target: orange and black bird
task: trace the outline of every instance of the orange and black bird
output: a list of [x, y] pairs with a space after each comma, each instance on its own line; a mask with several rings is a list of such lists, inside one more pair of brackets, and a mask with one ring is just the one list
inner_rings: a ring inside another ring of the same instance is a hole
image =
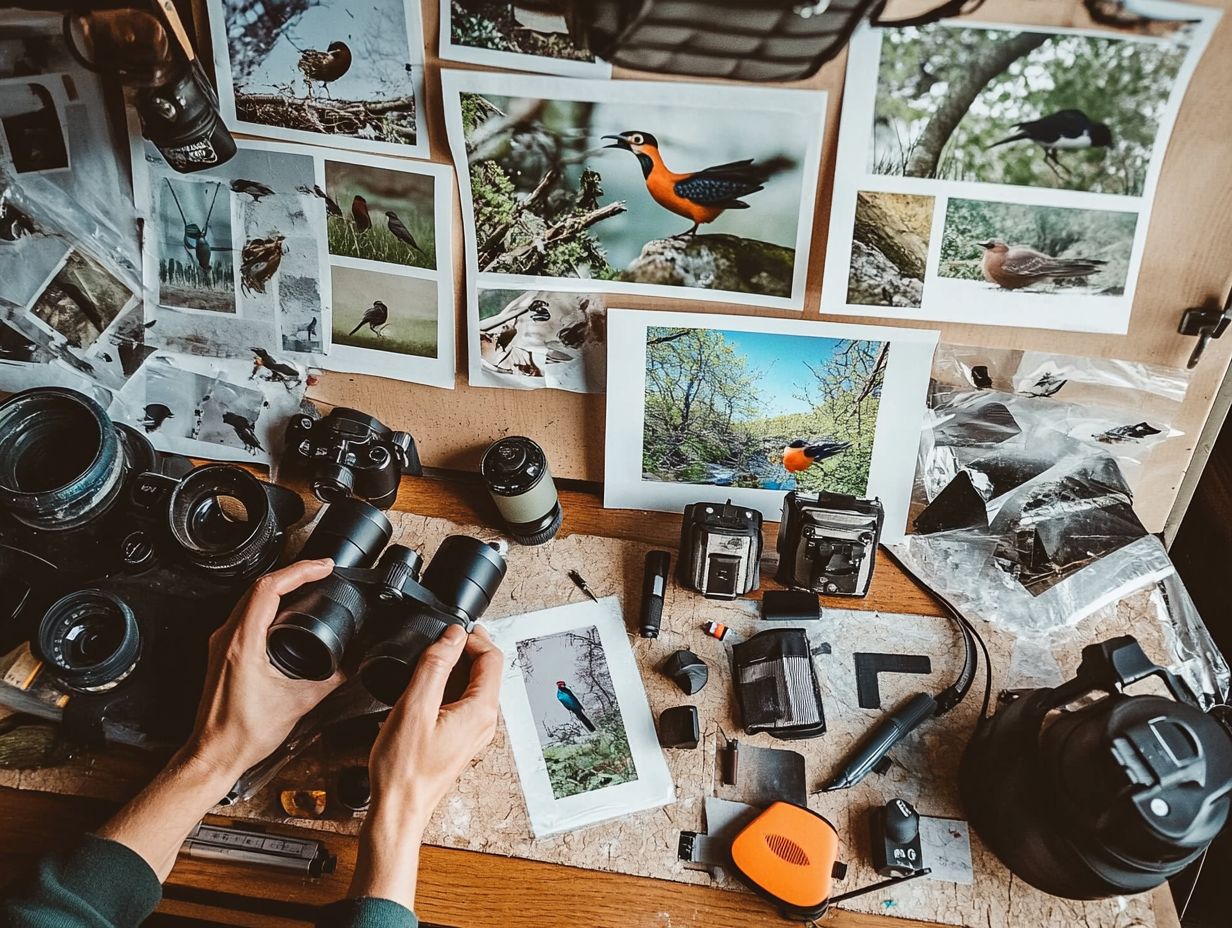
[[253, 239], [245, 243], [241, 252], [241, 286], [245, 293], [254, 292], [265, 293], [265, 286], [273, 277], [279, 268], [284, 252], [285, 235], [275, 234], [269, 238], [261, 239]]
[[689, 173], [677, 173], [668, 169], [662, 159], [656, 137], [648, 132], [627, 131], [616, 135], [602, 136], [615, 141], [604, 147], [631, 151], [638, 157], [650, 196], [663, 207], [694, 222], [692, 228], [674, 237], [695, 236], [700, 224], [712, 222], [728, 209], [746, 209], [749, 205], [738, 198], [763, 190], [766, 179], [781, 168], [778, 164], [755, 165], [752, 159], [732, 162]]
[[418, 244], [409, 230], [393, 210], [387, 210], [385, 214], [387, 219], [388, 229], [393, 236], [422, 254], [423, 251]]
[[386, 304], [379, 300], [375, 300], [370, 308], [365, 311], [361, 320], [348, 334], [353, 335], [366, 325], [379, 337], [384, 337], [380, 329], [387, 324], [389, 312]]
[[827, 458], [832, 457], [848, 449], [851, 442], [828, 438], [806, 440], [798, 439], [791, 442], [783, 448], [782, 457], [784, 467], [790, 472], [796, 473], [804, 471], [814, 464]]
[[307, 49], [301, 51], [297, 67], [304, 75], [311, 95], [311, 86], [313, 82], [322, 83], [328, 91], [328, 84], [338, 80], [347, 73], [352, 63], [352, 54], [348, 46], [340, 40], [330, 43], [326, 51]]
[[372, 223], [366, 201], [363, 196], [357, 195], [353, 198], [351, 209], [352, 216], [358, 232], [361, 234], [365, 233], [372, 228]]

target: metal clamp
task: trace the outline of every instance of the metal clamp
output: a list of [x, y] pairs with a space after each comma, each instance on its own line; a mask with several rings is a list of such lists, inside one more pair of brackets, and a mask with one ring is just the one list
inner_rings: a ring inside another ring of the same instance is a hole
[[1230, 291], [1221, 309], [1212, 306], [1188, 308], [1183, 312], [1178, 329], [1179, 334], [1198, 337], [1198, 341], [1187, 363], [1187, 368], [1192, 369], [1196, 366], [1211, 339], [1219, 339], [1232, 321], [1232, 291]]

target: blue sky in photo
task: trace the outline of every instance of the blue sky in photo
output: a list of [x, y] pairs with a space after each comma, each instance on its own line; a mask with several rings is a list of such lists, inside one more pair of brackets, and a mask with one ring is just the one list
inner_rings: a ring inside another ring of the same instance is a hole
[[760, 372], [760, 393], [766, 401], [763, 415], [777, 415], [809, 412], [813, 407], [797, 398], [802, 392], [802, 386], [813, 380], [812, 376], [805, 366], [805, 362], [816, 368], [825, 364], [841, 344], [841, 340], [820, 337], [787, 335], [776, 333], [748, 332], [721, 330], [720, 334], [741, 354], [748, 360], [750, 368]]

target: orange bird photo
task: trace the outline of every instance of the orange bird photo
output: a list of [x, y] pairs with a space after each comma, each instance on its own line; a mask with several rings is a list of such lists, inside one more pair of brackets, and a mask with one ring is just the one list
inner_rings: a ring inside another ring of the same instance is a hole
[[847, 441], [825, 438], [808, 440], [796, 439], [783, 448], [783, 465], [789, 472], [798, 473], [806, 470], [817, 462], [836, 455], [848, 449], [852, 443]]

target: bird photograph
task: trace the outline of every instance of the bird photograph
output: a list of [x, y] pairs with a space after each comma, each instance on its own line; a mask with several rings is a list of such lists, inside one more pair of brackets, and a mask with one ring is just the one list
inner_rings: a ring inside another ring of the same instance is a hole
[[501, 75], [501, 90], [488, 90], [490, 74], [459, 77], [466, 154], [458, 169], [470, 172], [470, 198], [462, 205], [473, 214], [478, 269], [486, 274], [610, 280], [618, 290], [638, 292], [640, 285], [726, 291], [780, 298], [795, 296], [797, 271], [807, 263], [808, 230], [801, 218], [813, 203], [817, 179], [816, 127], [822, 114], [810, 110], [816, 101], [804, 94], [781, 102], [768, 90], [762, 100], [695, 88], [687, 103], [637, 88], [614, 94], [610, 82], [570, 80], [564, 98], [510, 95], [526, 77]]
[[[609, 69], [587, 49], [578, 47], [570, 38], [567, 15], [539, 2], [493, 2], [489, 0], [453, 0], [449, 7], [449, 36], [453, 44], [475, 49], [534, 56], [534, 58], [575, 63], [596, 63], [596, 77], [605, 77]], [[536, 69], [551, 73], [551, 66], [540, 65]]]
[[253, 354], [253, 365], [249, 380], [257, 378], [258, 374], [262, 374], [262, 379], [282, 384], [287, 388], [288, 392], [302, 381], [302, 376], [299, 370], [292, 364], [278, 360], [265, 349], [260, 347], [251, 347], [250, 350]]
[[227, 185], [216, 180], [187, 180], [165, 176], [153, 189], [158, 225], [157, 233], [159, 294], [158, 301], [161, 305], [233, 314], [236, 310], [231, 212]]
[[438, 300], [435, 281], [341, 266], [332, 269], [332, 344], [339, 346], [372, 349], [399, 354], [433, 358], [437, 356], [438, 326]]
[[273, 195], [275, 191], [268, 185], [255, 181], [237, 178], [230, 183], [230, 190], [235, 193], [249, 196], [253, 202], [259, 202], [264, 197]]
[[434, 179], [431, 175], [325, 160], [325, 189], [319, 194], [325, 204], [327, 236], [330, 254], [394, 264], [431, 269], [436, 268]]
[[277, 272], [285, 252], [285, 236], [279, 233], [275, 233], [267, 237], [252, 239], [245, 243], [241, 251], [241, 287], [244, 294], [257, 293], [266, 294], [266, 286], [273, 278]]
[[593, 626], [522, 640], [516, 644], [516, 658], [535, 725], [535, 733], [510, 730], [511, 737], [537, 737], [555, 797], [559, 799], [634, 780], [637, 775], [617, 691], [597, 627]]
[[418, 31], [418, 23], [408, 23], [405, 0], [317, 0], [311, 3], [264, 4], [257, 16], [248, 0], [222, 0], [230, 68], [229, 82], [239, 120], [303, 134], [338, 136], [329, 143], [346, 146], [348, 136], [370, 151], [375, 142], [393, 146], [416, 145], [419, 140], [416, 121], [418, 68], [408, 68], [408, 63], [419, 59], [412, 49], [407, 26]]
[[601, 297], [594, 294], [575, 294], [562, 292], [481, 290], [479, 296], [479, 354], [484, 369], [510, 385], [545, 386], [577, 392], [595, 392], [602, 387], [606, 369], [606, 310]]
[[251, 420], [238, 413], [232, 412], [224, 412], [222, 416], [223, 422], [232, 429], [244, 450], [254, 454], [264, 449], [255, 430], [255, 420]]
[[133, 298], [133, 292], [100, 264], [78, 251], [72, 251], [61, 269], [49, 283], [30, 309], [34, 315], [60, 334], [71, 347], [79, 349], [91, 347]]
[[1033, 294], [1059, 294], [1097, 297], [1120, 296], [1124, 291], [1138, 217], [1134, 213], [1001, 203], [950, 198], [944, 222], [937, 274], [948, 296], [958, 296], [960, 286], [967, 286], [973, 293], [989, 289], [998, 292], [1028, 291]]
[[647, 327], [642, 446], [642, 480], [770, 490], [830, 491], [859, 496], [867, 491], [887, 356], [884, 342], [711, 328], [667, 328]]
[[147, 434], [157, 431], [167, 419], [175, 418], [173, 411], [166, 405], [162, 403], [150, 403], [145, 406], [140, 422]]
[[[1126, 196], [1142, 196], [1155, 152], [1168, 144], [1160, 130], [1189, 47], [1183, 42], [1146, 42], [1127, 36], [936, 24], [882, 30], [869, 170], [874, 174], [1062, 189]], [[921, 86], [920, 73], [929, 73], [931, 80]]]

